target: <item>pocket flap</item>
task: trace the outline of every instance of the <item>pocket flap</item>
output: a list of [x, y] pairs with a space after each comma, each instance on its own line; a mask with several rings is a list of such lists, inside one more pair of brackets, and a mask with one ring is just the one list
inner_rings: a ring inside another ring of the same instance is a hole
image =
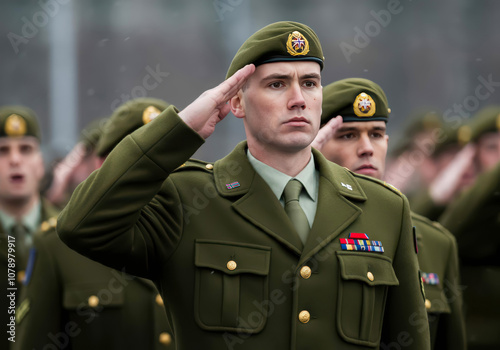
[[371, 286], [380, 285], [399, 285], [399, 282], [396, 276], [393, 268], [391, 259], [387, 257], [383, 256], [369, 255], [369, 253], [357, 253], [337, 251], [337, 256], [339, 260], [341, 276], [345, 280], [358, 280], [366, 283]]
[[120, 306], [124, 304], [124, 297], [125, 299], [123, 288], [118, 291], [115, 290], [111, 291], [108, 285], [110, 281], [104, 281], [101, 283], [64, 286], [63, 299], [63, 306], [67, 309], [74, 309], [85, 306], [93, 308], [112, 307]]
[[443, 289], [438, 285], [434, 285], [424, 284], [425, 295], [427, 300], [430, 301], [430, 307], [426, 312], [433, 313], [452, 313], [446, 296]]
[[230, 275], [249, 273], [260, 275], [269, 275], [270, 255], [271, 248], [269, 247], [247, 244], [206, 240], [197, 240], [195, 251], [195, 266], [200, 267], [215, 269]]

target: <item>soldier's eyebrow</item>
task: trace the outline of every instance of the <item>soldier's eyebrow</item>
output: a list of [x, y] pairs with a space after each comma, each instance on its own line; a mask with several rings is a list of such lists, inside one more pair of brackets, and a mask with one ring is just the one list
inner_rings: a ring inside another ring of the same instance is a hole
[[[288, 74], [274, 73], [267, 76], [262, 79], [263, 81], [272, 80], [285, 80], [292, 79], [292, 75]], [[306, 73], [308, 74], [304, 74], [299, 77], [301, 80], [308, 79], [316, 79], [321, 80], [321, 78], [320, 74], [316, 73]]]

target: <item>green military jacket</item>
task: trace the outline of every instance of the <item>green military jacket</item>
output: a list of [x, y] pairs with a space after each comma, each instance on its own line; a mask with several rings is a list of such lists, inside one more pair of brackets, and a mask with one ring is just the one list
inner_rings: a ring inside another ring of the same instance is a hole
[[[153, 279], [172, 312], [177, 349], [377, 349], [398, 346], [408, 349], [430, 349], [427, 315], [418, 275], [418, 266], [411, 228], [409, 206], [405, 197], [386, 187], [380, 181], [355, 174], [326, 160], [318, 151], [313, 152], [320, 175], [317, 213], [307, 242], [303, 245], [279, 201], [248, 161], [245, 142], [238, 145], [232, 153], [214, 164], [187, 160], [202, 145], [203, 140], [179, 118], [174, 108], [170, 107], [153, 121], [125, 138], [110, 154], [103, 166], [79, 186], [58, 219], [58, 233], [64, 242], [84, 255], [110, 266]], [[370, 240], [383, 242], [384, 253], [341, 250], [340, 238], [347, 239], [351, 233], [365, 233]]]
[[414, 226], [418, 244], [418, 259], [423, 281], [426, 298], [425, 305], [427, 310], [430, 327], [431, 343], [433, 349], [443, 349], [458, 350], [466, 348], [463, 310], [462, 287], [460, 283], [457, 246], [454, 236], [439, 224], [412, 212], [412, 221]]
[[111, 269], [82, 256], [64, 245], [56, 234], [55, 225], [34, 236], [34, 246], [36, 250], [32, 271], [28, 275], [18, 312], [17, 328], [18, 336], [13, 350], [52, 349], [70, 349], [74, 350], [103, 349], [109, 350], [118, 349], [175, 349], [162, 299], [152, 281], [128, 275], [125, 270], [119, 271]]
[[458, 244], [462, 282], [465, 288], [463, 293], [464, 295], [465, 319], [467, 331], [467, 343], [469, 349], [500, 349], [500, 211], [500, 163], [495, 168], [479, 177], [473, 186], [452, 203], [439, 221], [454, 234]]
[[[14, 343], [9, 338], [18, 342], [18, 337], [17, 328], [11, 319], [11, 315], [17, 317], [15, 311], [15, 307], [19, 305], [19, 302], [23, 288], [23, 281], [25, 274], [26, 266], [19, 261], [15, 259], [16, 254], [14, 251], [9, 257], [9, 241], [15, 242], [9, 239], [8, 234], [4, 232], [3, 227], [0, 222], [0, 273], [2, 277], [0, 281], [1, 290], [6, 294], [1, 298], [0, 307], [2, 326], [2, 337], [0, 340], [0, 349], [10, 349]], [[46, 220], [57, 215], [57, 211], [46, 200], [42, 199], [41, 210], [41, 219]], [[8, 277], [12, 277], [16, 280], [15, 290], [7, 289], [13, 287], [9, 283]], [[9, 263], [11, 263], [13, 258], [15, 262], [15, 273], [11, 267], [9, 270]], [[14, 331], [13, 334], [8, 332]]]

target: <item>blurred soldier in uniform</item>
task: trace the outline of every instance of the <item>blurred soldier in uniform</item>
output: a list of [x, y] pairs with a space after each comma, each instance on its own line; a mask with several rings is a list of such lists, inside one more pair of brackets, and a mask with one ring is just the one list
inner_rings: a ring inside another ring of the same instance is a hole
[[[20, 308], [20, 318], [18, 322], [18, 339], [14, 349], [26, 350], [56, 348], [85, 349], [175, 349], [171, 330], [164, 307], [163, 300], [153, 283], [148, 280], [128, 275], [126, 268], [116, 271], [86, 258], [65, 246], [60, 240], [55, 231], [55, 225], [50, 221], [42, 225], [43, 231], [35, 236], [34, 245], [36, 249], [33, 271], [27, 285]], [[148, 98], [130, 101], [119, 107], [114, 113], [104, 128], [96, 150], [99, 157], [104, 157], [127, 135], [150, 121], [168, 106], [164, 101]]]
[[492, 106], [480, 111], [468, 125], [469, 131], [463, 131], [476, 146], [476, 165], [483, 172], [472, 187], [466, 191], [450, 205], [440, 219], [441, 223], [455, 235], [458, 243], [463, 285], [467, 286], [464, 292], [465, 318], [467, 329], [467, 341], [469, 349], [479, 350], [500, 348], [500, 301], [498, 297], [500, 293], [500, 159], [500, 107]]
[[[386, 95], [379, 85], [369, 80], [360, 78], [349, 78], [332, 83], [323, 89], [323, 106], [322, 123], [326, 125], [320, 131], [313, 145], [322, 151], [326, 158], [357, 173], [381, 179], [384, 175], [385, 163], [389, 137], [386, 133], [386, 125], [390, 112]], [[458, 254], [455, 238], [448, 231], [438, 224], [412, 212], [415, 240], [418, 244], [418, 258], [426, 297], [425, 301], [430, 327], [432, 349], [465, 349], [465, 332], [462, 311], [462, 299], [459, 287]]]
[[107, 118], [101, 118], [93, 121], [82, 130], [79, 141], [65, 157], [54, 166], [50, 187], [45, 192], [45, 197], [57, 207], [63, 208], [66, 204], [77, 185], [87, 178], [90, 173], [99, 167], [99, 158], [96, 152], [96, 146], [102, 134]]
[[[323, 55], [319, 39], [310, 27], [294, 22], [276, 22], [257, 31], [239, 49], [229, 68], [226, 81], [206, 92], [180, 112], [172, 105], [150, 123], [128, 136], [111, 152], [101, 168], [80, 185], [59, 217], [57, 230], [64, 242], [81, 253], [110, 266], [152, 279], [164, 297], [173, 317], [176, 344], [179, 349], [346, 349], [385, 348], [428, 349], [430, 345], [427, 320], [418, 275], [418, 264], [413, 245], [408, 203], [404, 197], [375, 180], [360, 176], [328, 161], [310, 146], [319, 129], [322, 97], [321, 78]], [[230, 110], [244, 122], [247, 139], [225, 158], [211, 164], [189, 159]], [[351, 239], [373, 251], [348, 249], [344, 241]], [[413, 322], [420, 310], [424, 322], [417, 324]]]
[[32, 244], [32, 236], [38, 229], [42, 221], [56, 214], [55, 210], [40, 196], [40, 184], [45, 172], [42, 153], [40, 147], [41, 134], [36, 115], [31, 109], [21, 106], [6, 106], [0, 108], [0, 245], [1, 283], [3, 296], [0, 304], [2, 317], [2, 338], [0, 342], [2, 349], [7, 349], [18, 340], [16, 329], [16, 317], [15, 308], [18, 302], [22, 288], [22, 283], [26, 275], [27, 262]]

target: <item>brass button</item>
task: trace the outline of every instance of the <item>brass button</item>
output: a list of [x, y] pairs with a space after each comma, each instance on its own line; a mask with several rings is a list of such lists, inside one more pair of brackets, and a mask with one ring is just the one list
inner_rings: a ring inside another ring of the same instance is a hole
[[17, 272], [17, 281], [20, 283], [24, 283], [25, 279], [25, 270], [22, 270]]
[[99, 298], [97, 296], [93, 295], [88, 298], [88, 305], [93, 308], [97, 307], [99, 304]]
[[163, 306], [164, 304], [163, 300], [160, 294], [157, 294], [156, 298], [155, 299], [156, 303], [160, 306]]
[[425, 306], [428, 311], [430, 309], [432, 304], [430, 300], [428, 299], [426, 299], [425, 302]]
[[159, 342], [164, 345], [170, 345], [172, 341], [172, 338], [170, 334], [166, 332], [161, 332], [159, 336]]
[[300, 276], [301, 274], [302, 278], [307, 279], [311, 277], [311, 272], [312, 274], [311, 268], [308, 266], [303, 266], [300, 271]]
[[210, 170], [213, 169], [214, 166], [211, 164], [206, 164], [205, 168], [206, 166], [206, 169]]
[[47, 221], [43, 221], [45, 222], [42, 222], [41, 226], [41, 230], [44, 232], [48, 231], [50, 229], [50, 225]]
[[57, 219], [54, 217], [52, 217], [48, 219], [48, 222], [51, 227], [56, 227], [57, 223]]
[[370, 281], [374, 281], [374, 276], [372, 272], [367, 272], [367, 277]]
[[304, 310], [299, 313], [299, 321], [304, 324], [309, 322], [310, 318], [310, 313], [306, 310]]
[[235, 270], [237, 266], [237, 263], [233, 260], [229, 260], [227, 264], [227, 268], [231, 271]]

